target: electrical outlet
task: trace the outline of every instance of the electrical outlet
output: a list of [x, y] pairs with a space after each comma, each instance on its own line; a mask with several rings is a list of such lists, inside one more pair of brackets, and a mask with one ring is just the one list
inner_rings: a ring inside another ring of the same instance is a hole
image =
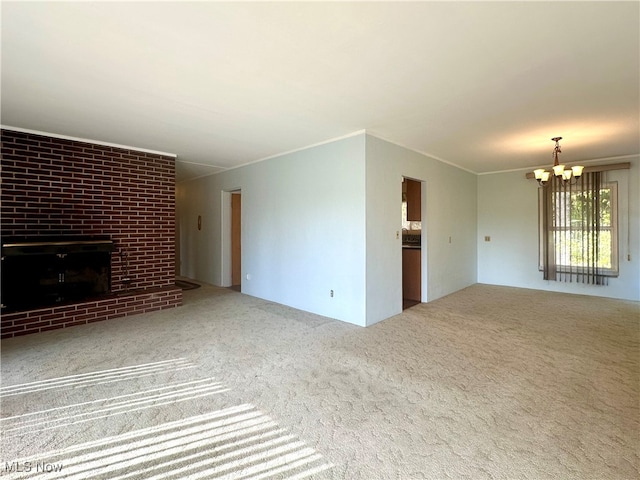
[[330, 297], [333, 298], [334, 296], [334, 290], [330, 290]]

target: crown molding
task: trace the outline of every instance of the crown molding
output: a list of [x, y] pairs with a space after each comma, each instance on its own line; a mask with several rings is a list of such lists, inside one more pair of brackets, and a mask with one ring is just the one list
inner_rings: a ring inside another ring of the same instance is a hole
[[1, 129], [9, 130], [13, 131], [50, 137], [99, 145], [147, 153], [172, 157], [177, 158], [177, 154], [136, 147], [91, 139], [88, 139], [53, 133], [4, 125], [0, 125]]

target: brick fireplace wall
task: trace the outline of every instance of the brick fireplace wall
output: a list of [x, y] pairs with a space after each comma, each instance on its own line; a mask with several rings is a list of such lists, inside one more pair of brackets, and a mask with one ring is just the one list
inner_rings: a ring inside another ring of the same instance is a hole
[[2, 314], [0, 325], [3, 338], [178, 306], [182, 300], [181, 290], [175, 286], [175, 157], [6, 129], [2, 129], [2, 186], [1, 225], [2, 237], [29, 237], [63, 235], [107, 235], [114, 241], [116, 250], [112, 254], [111, 297], [27, 311]]

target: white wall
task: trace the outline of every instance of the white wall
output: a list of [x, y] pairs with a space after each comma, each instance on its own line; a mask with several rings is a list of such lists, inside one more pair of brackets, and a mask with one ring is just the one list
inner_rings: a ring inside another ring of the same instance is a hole
[[[640, 301], [640, 157], [634, 157], [623, 161], [631, 161], [631, 170], [620, 170], [607, 172], [608, 180], [618, 180], [620, 276], [616, 278], [611, 278], [608, 286], [599, 286], [543, 280], [542, 273], [538, 269], [538, 222], [537, 185], [534, 180], [527, 180], [523, 171], [478, 176], [478, 282], [492, 284], [633, 300]], [[485, 236], [491, 236], [491, 242], [484, 242]], [[632, 261], [626, 260], [629, 253]]]
[[[211, 176], [179, 184], [178, 206], [179, 212], [182, 275], [216, 285], [223, 285], [222, 244], [222, 192], [242, 189], [242, 292], [251, 295], [359, 325], [365, 324], [365, 136], [362, 134], [264, 161]], [[196, 225], [198, 215], [202, 215], [202, 230], [198, 232]], [[330, 297], [330, 290], [334, 290], [334, 298]]]
[[367, 306], [367, 326], [377, 322], [402, 311], [402, 262], [401, 239], [396, 239], [396, 232], [401, 231], [401, 184], [403, 176], [422, 181], [422, 252], [422, 302], [431, 301], [476, 283], [476, 234], [477, 230], [476, 209], [476, 176], [421, 154], [370, 135], [366, 135], [366, 202]]
[[[242, 193], [242, 291], [247, 294], [363, 326], [369, 325], [402, 312], [401, 190], [402, 176], [423, 180], [423, 301], [430, 301], [476, 283], [476, 179], [474, 175], [415, 152], [369, 135], [358, 135], [178, 185], [178, 214], [181, 275], [222, 286], [228, 273], [228, 265], [223, 264], [223, 245], [225, 241], [223, 193], [240, 189]], [[197, 216], [202, 215], [202, 230], [197, 230]]]

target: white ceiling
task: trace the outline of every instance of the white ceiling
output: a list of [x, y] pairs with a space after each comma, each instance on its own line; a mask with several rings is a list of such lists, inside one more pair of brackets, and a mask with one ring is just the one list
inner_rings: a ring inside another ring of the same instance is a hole
[[179, 179], [201, 176], [363, 130], [477, 173], [550, 165], [554, 136], [564, 136], [562, 160], [568, 163], [636, 154], [640, 153], [640, 2], [288, 2], [284, 3], [154, 2], [2, 2], [2, 125], [133, 146], [178, 154]]

